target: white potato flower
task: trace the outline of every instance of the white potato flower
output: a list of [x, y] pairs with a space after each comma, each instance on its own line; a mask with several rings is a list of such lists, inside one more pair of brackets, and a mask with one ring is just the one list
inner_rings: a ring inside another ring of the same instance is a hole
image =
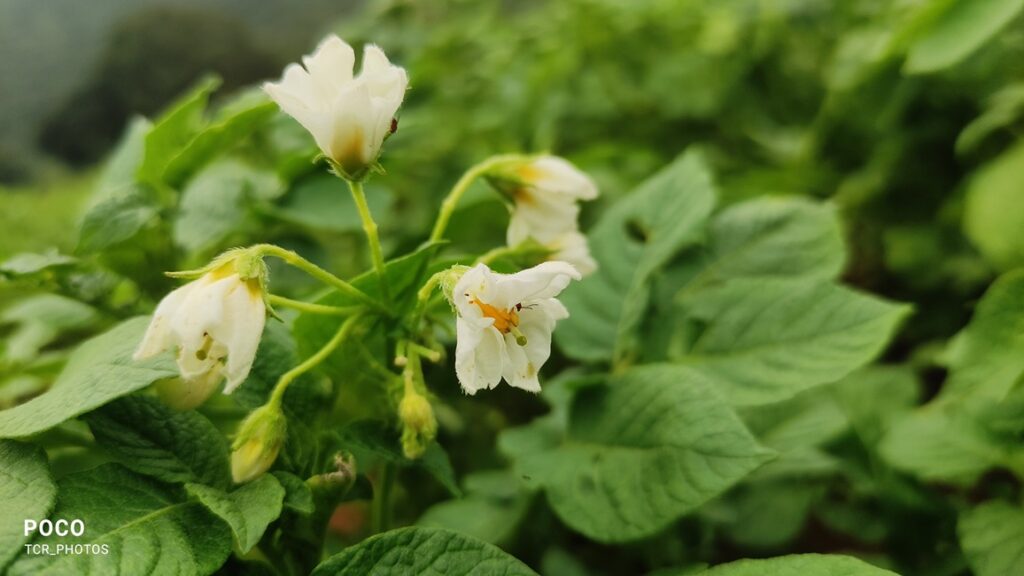
[[177, 350], [177, 362], [185, 390], [181, 392], [190, 399], [184, 404], [192, 407], [201, 403], [216, 389], [223, 377], [227, 382], [224, 391], [228, 395], [243, 382], [251, 369], [265, 324], [266, 312], [263, 290], [259, 278], [242, 279], [232, 261], [206, 273], [199, 278], [169, 293], [159, 304], [134, 358], [139, 360], [151, 357], [171, 348]]
[[311, 133], [324, 155], [347, 175], [357, 179], [375, 163], [384, 140], [393, 131], [395, 115], [403, 100], [408, 83], [404, 68], [392, 65], [382, 50], [373, 44], [365, 46], [360, 74], [353, 76], [355, 58], [353, 49], [337, 36], [331, 35], [322, 41], [312, 55], [303, 58], [304, 68], [298, 64], [288, 65], [280, 82], [264, 84], [263, 89], [278, 105]]
[[512, 198], [514, 206], [507, 232], [507, 245], [514, 246], [531, 239], [552, 250], [551, 260], [568, 262], [576, 267], [581, 274], [587, 275], [596, 270], [596, 264], [590, 255], [586, 239], [578, 230], [579, 201], [595, 199], [598, 194], [596, 186], [589, 177], [562, 158], [551, 156], [539, 156], [526, 161], [514, 162], [500, 170], [494, 182]]
[[532, 392], [540, 392], [538, 372], [550, 355], [551, 336], [557, 321], [568, 317], [568, 310], [555, 298], [571, 281], [580, 279], [580, 273], [571, 265], [564, 262], [546, 262], [537, 266], [509, 275], [494, 272], [481, 263], [465, 272], [453, 288], [451, 298], [457, 313], [456, 373], [464, 391], [474, 395], [479, 389], [492, 389], [503, 379], [511, 385]]

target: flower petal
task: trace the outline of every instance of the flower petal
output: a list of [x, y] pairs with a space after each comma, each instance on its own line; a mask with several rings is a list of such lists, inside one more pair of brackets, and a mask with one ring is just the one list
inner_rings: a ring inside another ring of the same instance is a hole
[[227, 348], [227, 360], [225, 370], [227, 382], [223, 393], [229, 394], [242, 384], [248, 375], [254, 361], [266, 320], [266, 311], [262, 296], [258, 289], [254, 289], [241, 281], [227, 296], [225, 304], [225, 321], [213, 331], [213, 337]]
[[174, 346], [175, 340], [171, 328], [171, 324], [181, 305], [195, 285], [194, 283], [189, 283], [178, 288], [166, 295], [157, 306], [146, 332], [138, 348], [133, 355], [133, 360], [142, 360], [156, 355]]
[[518, 304], [526, 305], [537, 301], [553, 298], [565, 289], [572, 280], [579, 280], [582, 276], [573, 266], [565, 262], [544, 262], [544, 263], [511, 275], [499, 275], [496, 281], [495, 295], [489, 300], [490, 304], [500, 308], [510, 308]]
[[344, 86], [352, 81], [355, 58], [353, 48], [335, 35], [330, 35], [321, 42], [312, 54], [304, 57], [303, 61], [311, 79], [315, 91], [319, 98], [328, 101], [336, 95]]
[[[536, 364], [527, 353], [527, 348], [519, 345], [512, 334], [505, 334], [504, 339], [506, 360], [503, 366], [503, 377], [511, 386], [535, 393], [540, 392], [541, 388], [538, 378], [538, 371], [543, 362]], [[548, 334], [548, 342], [550, 345], [550, 334]]]

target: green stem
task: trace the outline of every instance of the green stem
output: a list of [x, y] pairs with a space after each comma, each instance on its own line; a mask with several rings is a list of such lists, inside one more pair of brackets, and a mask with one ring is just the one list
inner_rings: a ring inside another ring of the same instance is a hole
[[302, 270], [311, 276], [329, 285], [369, 306], [375, 310], [388, 314], [388, 310], [385, 306], [354, 286], [304, 258], [295, 252], [270, 244], [263, 244], [252, 247], [264, 255], [276, 257], [289, 264]]
[[461, 176], [443, 202], [437, 219], [429, 240], [433, 242], [440, 241], [443, 237], [451, 217], [461, 198], [475, 180], [499, 164], [524, 157], [519, 155], [501, 155], [489, 158], [472, 167]]
[[268, 294], [268, 300], [273, 305], [291, 308], [305, 312], [324, 315], [347, 316], [354, 314], [365, 309], [361, 306], [353, 306], [343, 307], [324, 305], [296, 300], [273, 294]]
[[388, 530], [390, 525], [391, 499], [397, 472], [396, 465], [391, 462], [386, 462], [383, 467], [379, 484], [379, 489], [374, 499], [371, 514], [371, 528], [374, 534], [378, 534]]
[[280, 405], [287, 387], [297, 378], [320, 364], [351, 334], [361, 317], [360, 315], [354, 315], [342, 322], [336, 333], [321, 349], [301, 363], [284, 374], [280, 377], [273, 390], [268, 404]]
[[374, 267], [379, 279], [381, 293], [385, 302], [390, 302], [387, 278], [385, 272], [384, 261], [376, 223], [373, 218], [368, 206], [363, 188], [362, 183], [347, 180], [350, 189], [358, 211], [369, 244]]

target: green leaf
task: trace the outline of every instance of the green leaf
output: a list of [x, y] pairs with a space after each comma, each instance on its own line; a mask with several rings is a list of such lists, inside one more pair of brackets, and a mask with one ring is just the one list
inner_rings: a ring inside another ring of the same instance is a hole
[[1024, 181], [1024, 142], [1021, 142], [978, 170], [969, 182], [965, 204], [963, 226], [965, 234], [991, 264], [1003, 270], [1007, 270], [1016, 266], [1024, 265], [1024, 234], [1019, 233], [1024, 227], [1024, 196], [1020, 191], [1020, 182]]
[[853, 557], [837, 555], [801, 554], [758, 560], [742, 560], [714, 567], [705, 572], [701, 572], [701, 576], [898, 576], [896, 573], [876, 567]]
[[453, 495], [461, 495], [448, 455], [437, 442], [433, 442], [419, 459], [406, 458], [402, 450], [399, 433], [382, 422], [366, 420], [347, 425], [340, 433], [340, 442], [342, 447], [355, 453], [358, 461], [360, 456], [373, 456], [389, 462], [404, 466], [418, 466], [427, 471]]
[[275, 471], [271, 473], [278, 481], [284, 489], [285, 493], [282, 507], [290, 509], [303, 515], [307, 515], [312, 514], [315, 508], [312, 491], [305, 481], [293, 474], [282, 471]]
[[284, 187], [274, 173], [254, 168], [237, 160], [226, 159], [210, 165], [195, 176], [183, 191], [173, 229], [175, 243], [189, 251], [201, 251], [216, 247], [230, 234], [241, 228], [248, 214], [247, 206], [255, 199], [265, 199], [273, 196]]
[[[90, 470], [65, 476], [58, 483], [59, 500], [51, 518], [80, 519], [85, 523], [86, 533], [74, 540], [73, 544], [93, 544], [108, 547], [109, 554], [53, 555], [21, 556], [10, 569], [10, 576], [61, 576], [69, 574], [107, 576], [163, 575], [186, 576], [211, 574], [224, 563], [231, 551], [231, 531], [199, 503], [182, 501], [178, 492], [162, 484], [138, 475], [116, 464], [107, 464]], [[56, 535], [36, 538], [33, 544], [46, 544], [53, 550], [67, 539]]]
[[198, 82], [196, 86], [172, 104], [168, 108], [155, 122], [145, 137], [143, 157], [137, 172], [137, 178], [141, 181], [156, 185], [162, 184], [164, 172], [172, 161], [195, 136], [202, 128], [204, 114], [209, 96], [221, 84], [217, 77], [206, 77]]
[[520, 479], [510, 471], [503, 470], [476, 473], [465, 478], [465, 496], [436, 504], [425, 511], [416, 524], [421, 526], [447, 528], [487, 542], [498, 544], [503, 543], [513, 536], [519, 524], [525, 516], [530, 502], [529, 494], [523, 489]]
[[[358, 232], [362, 230], [362, 223], [352, 196], [342, 180], [330, 174], [317, 173], [301, 179], [282, 199], [272, 215], [292, 223], [316, 229], [344, 232]], [[371, 211], [378, 219], [389, 211], [390, 197], [385, 189], [367, 189], [367, 202]]]
[[152, 127], [151, 123], [143, 117], [133, 117], [130, 122], [117, 146], [111, 154], [109, 159], [104, 167], [94, 194], [90, 199], [89, 207], [94, 206], [118, 192], [136, 183], [136, 175], [144, 157], [146, 138]]
[[933, 403], [912, 413], [895, 423], [879, 446], [880, 455], [893, 467], [913, 474], [925, 480], [942, 481], [966, 486], [972, 484], [987, 470], [997, 467], [1007, 467], [1024, 477], [1024, 448], [1017, 443], [1004, 443], [995, 438], [977, 421], [954, 406], [943, 403]]
[[171, 483], [196, 482], [219, 487], [228, 487], [231, 481], [228, 444], [226, 439], [206, 417], [194, 411], [175, 412], [156, 398], [145, 396], [131, 396], [116, 400], [85, 416], [96, 442], [123, 464], [134, 471]]
[[645, 182], [609, 210], [589, 234], [590, 247], [600, 267], [595, 274], [570, 286], [560, 297], [570, 312], [570, 317], [560, 323], [554, 335], [560, 348], [574, 359], [596, 362], [632, 355], [636, 344], [634, 333], [649, 303], [651, 276], [680, 250], [703, 239], [706, 222], [716, 200], [710, 174], [701, 156], [690, 151]]
[[223, 114], [212, 123], [204, 128], [189, 141], [181, 151], [170, 159], [163, 172], [163, 180], [173, 186], [177, 186], [188, 180], [193, 174], [225, 152], [238, 144], [268, 121], [276, 112], [278, 106], [261, 95], [229, 109], [227, 114]]
[[838, 383], [831, 389], [850, 422], [854, 430], [868, 448], [874, 448], [894, 422], [908, 414], [919, 403], [920, 387], [913, 369], [908, 366], [871, 366], [855, 372]]
[[212, 487], [198, 484], [188, 484], [186, 488], [189, 494], [197, 499], [205, 506], [229, 525], [234, 536], [237, 547], [242, 553], [246, 553], [259, 542], [270, 523], [277, 519], [281, 513], [285, 490], [272, 474], [265, 474], [257, 479], [229, 493]]
[[944, 399], [973, 397], [974, 401], [1002, 401], [1024, 374], [1024, 270], [1017, 270], [1001, 276], [990, 286], [980, 301], [968, 326], [955, 336], [946, 354], [946, 363], [950, 372], [950, 378], [940, 397]]
[[700, 505], [717, 496], [771, 458], [771, 452], [761, 447], [715, 391], [713, 384], [694, 371], [681, 366], [655, 365], [636, 368], [610, 378], [607, 386], [591, 386], [578, 391], [572, 406], [568, 433], [564, 442], [555, 449], [520, 455], [516, 471], [542, 485], [555, 512], [570, 527], [599, 542], [625, 542], [654, 535]]
[[962, 155], [974, 151], [991, 136], [1012, 129], [1013, 125], [1024, 116], [1024, 82], [1017, 82], [1006, 85], [987, 99], [985, 109], [982, 113], [963, 128], [956, 141], [956, 151]]
[[718, 288], [688, 295], [683, 301], [691, 316], [707, 325], [690, 352], [679, 360], [717, 378], [723, 391], [734, 404], [758, 404], [778, 401], [815, 386], [839, 380], [871, 360], [882, 351], [902, 320], [911, 311], [908, 306], [894, 304], [822, 281], [762, 278], [734, 280]]
[[705, 267], [686, 287], [691, 290], [730, 279], [744, 277], [783, 276], [791, 278], [835, 279], [845, 266], [845, 248], [838, 216], [833, 205], [813, 202], [802, 198], [784, 198], [766, 197], [738, 204], [727, 209], [713, 219], [710, 228]]
[[0, 569], [0, 573], [22, 551], [22, 547], [31, 537], [24, 534], [22, 521], [27, 520], [40, 520], [48, 517], [57, 498], [57, 489], [48, 466], [45, 454], [42, 449], [26, 444], [3, 439], [0, 443], [0, 519]]
[[68, 266], [76, 263], [77, 259], [71, 256], [60, 254], [55, 248], [42, 253], [20, 253], [13, 256], [0, 263], [0, 273], [11, 277], [32, 275], [49, 269]]
[[977, 576], [1001, 576], [1024, 573], [1024, 509], [1004, 502], [988, 502], [962, 514], [957, 526], [962, 549], [971, 567]]
[[88, 210], [83, 219], [79, 233], [77, 252], [83, 254], [95, 253], [133, 237], [157, 216], [159, 209], [154, 198], [139, 187], [131, 186], [114, 194]]
[[75, 350], [61, 374], [47, 392], [23, 404], [0, 412], [0, 438], [24, 437], [49, 429], [69, 419], [99, 407], [114, 399], [143, 388], [160, 379], [176, 376], [178, 372], [173, 359], [167, 354], [149, 360], [137, 362], [131, 359], [149, 322], [148, 317], [138, 317], [126, 321], [110, 330], [87, 341]]
[[918, 35], [909, 48], [903, 71], [914, 74], [933, 72], [957, 64], [992, 38], [1018, 15], [1024, 6], [1024, 0], [950, 0], [944, 9]]
[[6, 337], [4, 355], [8, 360], [19, 362], [31, 360], [43, 348], [55, 341], [63, 332], [81, 331], [95, 324], [100, 317], [92, 307], [79, 301], [55, 294], [39, 294], [20, 301], [7, 308], [0, 317], [0, 324], [14, 324], [18, 327]]
[[498, 576], [537, 576], [526, 565], [494, 546], [451, 531], [435, 528], [413, 527], [395, 530], [374, 536], [326, 560], [313, 571], [312, 576], [363, 576], [369, 574], [376, 576], [405, 576], [411, 574], [443, 574], [447, 576], [489, 575]]

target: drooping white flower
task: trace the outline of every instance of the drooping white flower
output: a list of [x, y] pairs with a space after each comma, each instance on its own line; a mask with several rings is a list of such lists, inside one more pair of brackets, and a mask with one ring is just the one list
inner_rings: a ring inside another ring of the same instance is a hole
[[196, 389], [181, 391], [185, 396], [194, 396], [187, 404], [198, 405], [212, 393], [223, 376], [227, 382], [224, 391], [228, 395], [245, 380], [253, 363], [265, 323], [266, 311], [261, 284], [258, 278], [243, 279], [235, 269], [234, 263], [229, 262], [206, 273], [199, 278], [169, 293], [159, 304], [134, 358], [140, 360], [154, 356], [166, 350], [176, 350], [178, 367], [184, 385]]
[[322, 41], [312, 54], [303, 58], [304, 68], [298, 64], [288, 65], [280, 81], [264, 83], [263, 89], [278, 105], [311, 133], [322, 152], [349, 176], [358, 177], [376, 161], [383, 141], [392, 131], [395, 115], [403, 100], [408, 81], [405, 69], [391, 64], [382, 50], [373, 45], [365, 46], [360, 74], [353, 76], [355, 58], [353, 49], [336, 35], [330, 35]]
[[551, 335], [558, 320], [568, 317], [568, 310], [555, 298], [571, 281], [580, 279], [580, 273], [571, 265], [564, 262], [546, 262], [537, 266], [509, 275], [494, 272], [482, 263], [466, 271], [454, 287], [451, 297], [457, 313], [456, 373], [464, 391], [474, 395], [478, 390], [493, 388], [503, 379], [511, 385], [532, 392], [540, 392], [538, 372], [550, 355]]
[[551, 260], [568, 262], [576, 267], [581, 274], [586, 275], [596, 270], [596, 264], [590, 255], [586, 239], [578, 230], [579, 201], [596, 199], [598, 192], [596, 186], [589, 177], [562, 158], [551, 156], [540, 156], [525, 161], [513, 162], [500, 168], [494, 180], [498, 187], [511, 196], [514, 206], [507, 232], [507, 245], [514, 246], [531, 239], [552, 250]]

